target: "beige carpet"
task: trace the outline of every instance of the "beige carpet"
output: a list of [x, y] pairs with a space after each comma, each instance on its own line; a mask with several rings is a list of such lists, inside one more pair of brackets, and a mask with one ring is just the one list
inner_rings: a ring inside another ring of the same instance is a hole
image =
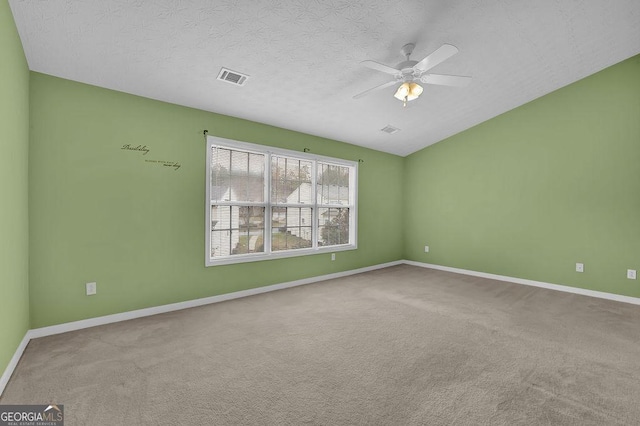
[[403, 265], [335, 280], [187, 310], [33, 340], [28, 347], [0, 402], [4, 404], [57, 402], [65, 405], [66, 425], [399, 425], [556, 424], [569, 425], [640, 424], [640, 306], [620, 303]]

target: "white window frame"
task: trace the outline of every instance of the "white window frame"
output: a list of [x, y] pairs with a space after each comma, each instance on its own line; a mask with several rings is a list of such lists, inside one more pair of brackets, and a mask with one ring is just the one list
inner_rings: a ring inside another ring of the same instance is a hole
[[[205, 213], [205, 266], [212, 266], [241, 263], [336, 252], [357, 249], [357, 236], [358, 162], [272, 147], [244, 142], [207, 135]], [[211, 258], [211, 206], [217, 203], [211, 201], [211, 172], [212, 150], [213, 146], [261, 154], [265, 155], [265, 166], [264, 185], [265, 195], [263, 203], [251, 203], [237, 202], [236, 205], [249, 205], [254, 204], [264, 205], [265, 209], [264, 238], [264, 252], [232, 255], [216, 258]], [[271, 159], [272, 155], [280, 155], [296, 159], [309, 161], [313, 161], [311, 186], [313, 195], [311, 204], [301, 204], [300, 207], [312, 208], [312, 247], [277, 251], [271, 251], [272, 213], [272, 207], [297, 207], [290, 204], [271, 203]], [[318, 162], [352, 168], [349, 174], [349, 205], [328, 205], [319, 203], [315, 194]], [[318, 246], [318, 209], [327, 207], [344, 208], [349, 208], [349, 243], [345, 244], [328, 246]]]

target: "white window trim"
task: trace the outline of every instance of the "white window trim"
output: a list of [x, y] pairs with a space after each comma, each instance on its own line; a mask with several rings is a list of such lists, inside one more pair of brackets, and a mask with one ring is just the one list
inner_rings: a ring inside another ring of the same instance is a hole
[[[207, 135], [206, 175], [205, 214], [205, 266], [214, 266], [284, 258], [337, 252], [357, 249], [357, 239], [358, 171], [358, 162], [273, 147], [228, 139]], [[316, 181], [316, 167], [318, 161], [338, 165], [352, 167], [355, 173], [350, 173], [350, 180], [349, 185], [353, 195], [353, 200], [349, 207], [349, 221], [350, 239], [353, 243], [330, 246], [317, 246], [317, 220], [318, 208], [332, 207], [343, 208], [347, 206], [339, 205], [317, 204], [317, 196], [312, 204], [305, 204], [299, 206], [312, 208], [312, 236], [313, 247], [308, 248], [270, 252], [271, 240], [271, 224], [272, 218], [271, 209], [273, 205], [270, 200], [271, 186], [271, 155], [281, 155], [297, 159], [313, 161], [312, 186]], [[265, 203], [252, 203], [238, 202], [237, 205], [246, 205], [253, 204], [265, 206], [264, 246], [270, 250], [263, 253], [252, 253], [235, 255], [214, 259], [210, 257], [211, 249], [211, 182], [210, 169], [213, 145], [223, 146], [227, 148], [248, 151], [265, 155]]]

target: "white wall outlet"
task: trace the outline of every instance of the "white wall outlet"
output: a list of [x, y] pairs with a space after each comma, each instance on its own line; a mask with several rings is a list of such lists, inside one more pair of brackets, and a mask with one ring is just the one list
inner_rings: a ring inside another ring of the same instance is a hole
[[576, 263], [576, 272], [584, 272], [584, 264], [582, 263]]
[[627, 269], [627, 278], [635, 280], [636, 278], [636, 270]]
[[426, 245], [424, 247], [424, 252], [427, 253], [429, 252], [429, 247], [430, 246]]
[[335, 261], [336, 257], [335, 253], [332, 253], [331, 256], [331, 260], [334, 261]]
[[86, 295], [95, 295], [97, 292], [97, 283], [95, 282], [89, 282], [91, 283], [86, 283]]

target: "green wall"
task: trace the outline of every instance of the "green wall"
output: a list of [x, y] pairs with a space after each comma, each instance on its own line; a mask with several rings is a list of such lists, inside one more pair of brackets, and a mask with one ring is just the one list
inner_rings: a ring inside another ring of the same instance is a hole
[[[397, 214], [402, 198], [403, 158], [338, 142], [239, 119], [147, 99], [36, 73], [31, 73], [30, 224], [30, 246], [31, 324], [33, 328], [209, 296], [384, 263], [402, 258], [402, 223]], [[338, 252], [333, 263], [328, 254], [205, 268], [204, 238], [205, 148], [202, 131], [207, 128], [212, 135], [301, 151], [308, 147], [312, 153], [354, 160], [364, 160], [359, 169], [359, 238], [357, 251]], [[124, 144], [145, 145], [151, 150], [148, 154], [120, 149]], [[97, 281], [97, 296], [85, 296], [84, 283]], [[182, 166], [175, 170], [145, 160], [177, 161]]]
[[[626, 279], [626, 269], [640, 270], [640, 56], [636, 56], [406, 157], [405, 172], [405, 257], [411, 260], [640, 297], [640, 282]], [[585, 263], [585, 273], [575, 273], [575, 262]], [[430, 245], [430, 253], [424, 253], [424, 244]]]
[[0, 198], [1, 202], [0, 213], [0, 374], [3, 372], [29, 327], [28, 238], [28, 155], [29, 129], [29, 72], [17, 31], [7, 2], [3, 0], [0, 4]]

